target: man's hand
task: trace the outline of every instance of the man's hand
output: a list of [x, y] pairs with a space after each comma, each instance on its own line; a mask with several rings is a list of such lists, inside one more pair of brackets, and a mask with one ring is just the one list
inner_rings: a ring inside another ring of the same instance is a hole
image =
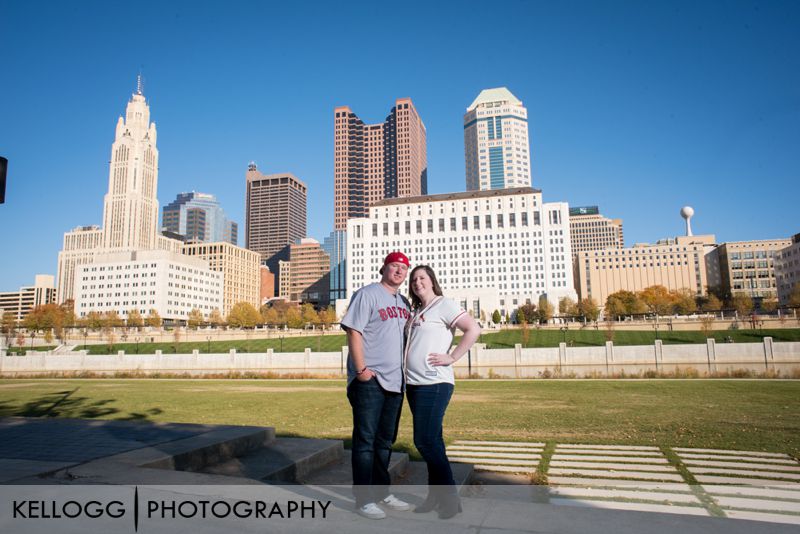
[[363, 373], [356, 375], [356, 379], [362, 382], [366, 382], [370, 380], [377, 375], [370, 369], [368, 367]]

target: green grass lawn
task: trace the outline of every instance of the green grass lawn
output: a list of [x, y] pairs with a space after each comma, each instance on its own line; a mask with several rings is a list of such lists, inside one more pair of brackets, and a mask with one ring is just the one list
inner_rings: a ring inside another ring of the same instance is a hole
[[[639, 381], [463, 381], [458, 384], [445, 421], [445, 440], [472, 439], [673, 446], [781, 452], [800, 457], [800, 381], [700, 380], [663, 380]], [[101, 380], [20, 379], [0, 381], [0, 416], [72, 417], [148, 421], [273, 426], [279, 435], [349, 439], [351, 428], [351, 411], [345, 395], [344, 380]], [[405, 406], [397, 446], [416, 455], [412, 439], [411, 415]]]
[[[151, 354], [160, 349], [165, 353], [191, 353], [194, 349], [203, 352], [226, 352], [233, 348], [242, 352], [265, 352], [270, 348], [278, 352], [301, 352], [308, 348], [314, 351], [339, 351], [346, 342], [344, 334], [327, 334], [323, 336], [286, 337], [282, 339], [272, 334], [271, 338], [229, 341], [193, 342], [167, 343], [138, 343], [116, 343], [111, 347], [107, 345], [87, 345], [91, 354], [107, 354], [122, 350], [129, 353]], [[569, 331], [529, 329], [525, 343], [522, 330], [512, 329], [495, 332], [485, 330], [479, 341], [487, 344], [487, 348], [513, 348], [517, 342], [527, 347], [554, 347], [566, 339], [572, 346], [601, 346], [605, 344], [607, 332], [601, 327], [597, 331], [592, 327], [581, 329], [575, 327]], [[788, 329], [760, 330], [741, 329], [711, 332], [716, 341], [722, 343], [729, 336], [737, 343], [761, 342], [763, 337], [770, 336], [777, 342], [786, 341], [800, 341], [800, 329]], [[614, 343], [620, 345], [652, 345], [657, 335], [652, 331], [620, 331], [614, 331]], [[660, 331], [657, 336], [666, 344], [705, 343], [706, 335], [700, 331]]]

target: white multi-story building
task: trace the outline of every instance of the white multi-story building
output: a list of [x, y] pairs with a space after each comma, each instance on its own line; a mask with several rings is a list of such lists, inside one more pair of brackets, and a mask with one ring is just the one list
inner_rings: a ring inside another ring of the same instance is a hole
[[[476, 317], [490, 317], [495, 309], [508, 316], [519, 306], [530, 302], [536, 304], [542, 294], [556, 306], [561, 297], [577, 298], [573, 286], [568, 203], [542, 203], [542, 191], [526, 187], [509, 189], [444, 194], [382, 200], [371, 207], [369, 218], [348, 220], [347, 233], [347, 299], [351, 297], [355, 290], [379, 279], [378, 272], [386, 255], [393, 251], [401, 251], [408, 255], [412, 266], [427, 264], [433, 268], [446, 295], [458, 301]], [[408, 281], [400, 290], [408, 294]]]
[[15, 321], [20, 321], [34, 308], [42, 305], [54, 303], [55, 299], [55, 293], [54, 278], [52, 275], [36, 274], [33, 286], [20, 287], [19, 291], [11, 292], [0, 292], [0, 316], [6, 313], [14, 317]]
[[781, 305], [788, 305], [793, 291], [800, 283], [800, 233], [792, 236], [790, 245], [777, 251], [774, 256], [774, 267], [778, 298]]
[[520, 101], [505, 87], [483, 90], [467, 109], [464, 119], [464, 134], [467, 190], [483, 190], [532, 186], [527, 116], [527, 111]]
[[115, 311], [124, 319], [131, 310], [137, 310], [144, 317], [153, 309], [164, 319], [175, 321], [185, 321], [192, 310], [198, 308], [206, 318], [214, 309], [223, 310], [223, 274], [210, 270], [208, 261], [161, 250], [142, 251], [105, 253], [96, 255], [92, 263], [77, 266], [73, 291], [75, 298], [74, 309], [77, 317], [85, 317], [90, 311], [101, 312]]

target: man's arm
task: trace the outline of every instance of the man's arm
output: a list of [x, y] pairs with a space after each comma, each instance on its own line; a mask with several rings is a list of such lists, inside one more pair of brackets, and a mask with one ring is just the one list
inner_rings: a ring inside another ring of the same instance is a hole
[[[363, 340], [361, 332], [348, 327], [347, 332], [347, 338], [349, 350], [349, 356], [352, 360], [355, 369], [357, 373], [366, 367], [363, 349]], [[362, 381], [367, 381], [376, 375], [371, 369], [366, 369], [363, 373], [357, 374], [356, 379]]]

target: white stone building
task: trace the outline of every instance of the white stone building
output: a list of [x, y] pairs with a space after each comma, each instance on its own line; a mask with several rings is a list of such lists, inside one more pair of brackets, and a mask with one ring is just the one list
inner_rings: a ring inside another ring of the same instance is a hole
[[800, 282], [800, 233], [792, 236], [790, 245], [777, 251], [774, 256], [774, 267], [778, 298], [780, 305], [788, 305], [790, 297], [794, 289]]
[[467, 190], [483, 190], [522, 187], [531, 187], [531, 170], [527, 115], [527, 111], [520, 100], [504, 87], [483, 90], [467, 109], [464, 119], [464, 135]]
[[[487, 320], [495, 309], [508, 316], [519, 306], [528, 302], [536, 304], [542, 294], [556, 306], [561, 297], [577, 298], [573, 286], [568, 207], [567, 203], [542, 203], [541, 190], [524, 187], [487, 191], [476, 191], [383, 200], [371, 207], [368, 219], [349, 219], [347, 231], [347, 299], [351, 297], [355, 290], [380, 279], [378, 272], [386, 255], [393, 251], [402, 251], [409, 257], [412, 267], [426, 263], [433, 268], [446, 295], [458, 301], [478, 319], [483, 311]], [[400, 290], [408, 294], [408, 281]], [[343, 304], [337, 304], [337, 312], [341, 311]]]
[[192, 309], [199, 309], [206, 318], [214, 309], [223, 310], [223, 274], [210, 270], [208, 261], [161, 250], [140, 251], [103, 253], [96, 255], [92, 263], [77, 266], [73, 291], [75, 300], [74, 309], [77, 317], [84, 317], [91, 311], [104, 313], [115, 310], [124, 320], [130, 310], [137, 310], [144, 317], [154, 308], [163, 319], [174, 321], [186, 321]]

